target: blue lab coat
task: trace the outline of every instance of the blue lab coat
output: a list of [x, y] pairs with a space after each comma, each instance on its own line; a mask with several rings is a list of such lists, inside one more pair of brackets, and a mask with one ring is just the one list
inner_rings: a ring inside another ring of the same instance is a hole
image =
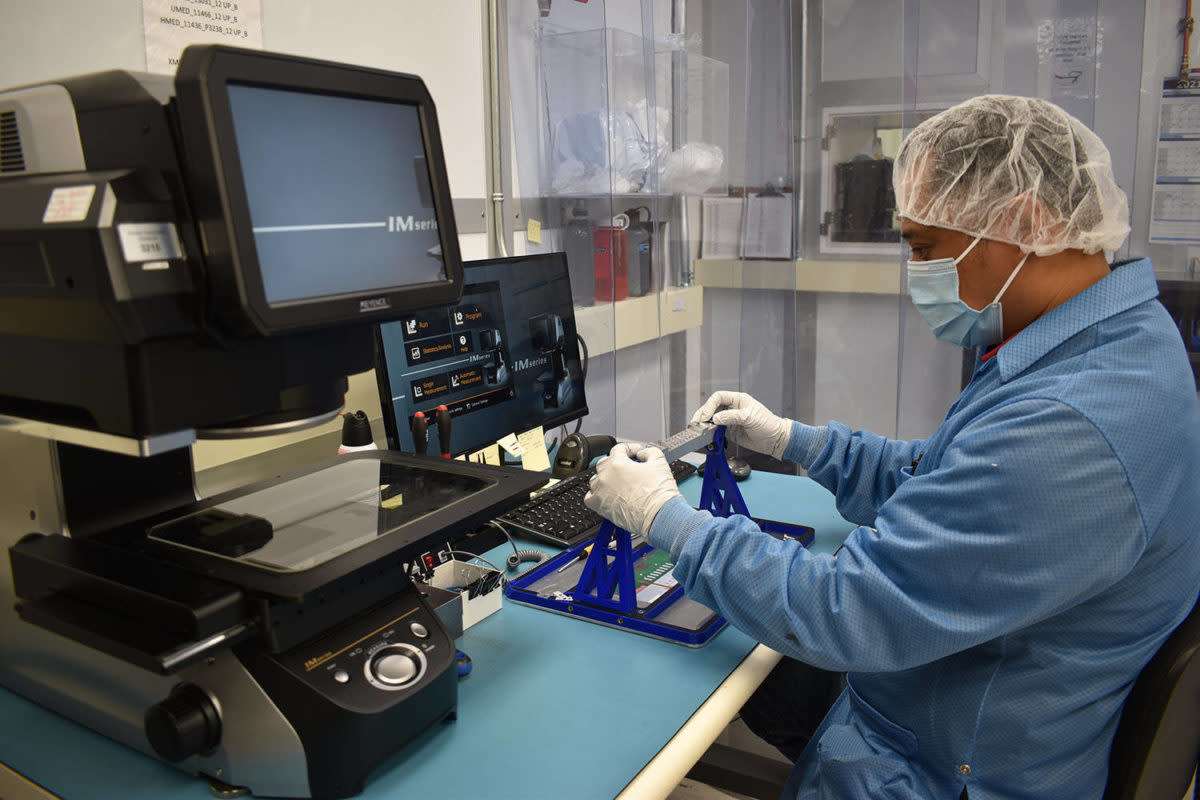
[[841, 515], [860, 526], [850, 534], [836, 557], [811, 554], [796, 544], [768, 537], [743, 516], [717, 520], [675, 498], [657, 515], [648, 537], [653, 545], [668, 549], [676, 561], [674, 573], [690, 597], [720, 612], [735, 626], [789, 656], [829, 670], [848, 671], [847, 686], [793, 769], [786, 796], [806, 799], [958, 798], [965, 785], [971, 798], [1100, 798], [1105, 785], [1109, 750], [1124, 698], [1141, 669], [1194, 604], [1200, 584], [1200, 406], [1180, 334], [1159, 302], [1152, 265], [1142, 259], [1116, 266], [1107, 277], [1036, 320], [977, 366], [973, 377], [932, 436], [922, 441], [895, 441], [833, 423], [824, 428], [795, 424], [786, 455], [834, 494]]

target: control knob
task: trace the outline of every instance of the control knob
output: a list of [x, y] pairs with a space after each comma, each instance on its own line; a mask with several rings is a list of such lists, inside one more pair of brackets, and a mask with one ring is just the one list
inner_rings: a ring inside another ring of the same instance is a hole
[[180, 684], [174, 688], [167, 698], [149, 708], [144, 717], [144, 730], [150, 744], [159, 756], [170, 762], [178, 762], [190, 756], [213, 750], [220, 743], [221, 727], [220, 714], [214, 702], [204, 690], [194, 684]]
[[372, 655], [366, 665], [366, 676], [369, 682], [379, 688], [391, 690], [401, 689], [413, 684], [421, 677], [425, 668], [425, 657], [420, 651], [407, 644], [396, 644], [381, 649]]

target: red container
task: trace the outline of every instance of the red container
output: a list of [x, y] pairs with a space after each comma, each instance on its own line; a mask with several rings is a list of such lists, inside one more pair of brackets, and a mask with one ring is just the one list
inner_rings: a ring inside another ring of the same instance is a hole
[[593, 233], [595, 276], [595, 298], [598, 303], [625, 299], [629, 297], [628, 280], [628, 238], [625, 229], [609, 226], [598, 226]]

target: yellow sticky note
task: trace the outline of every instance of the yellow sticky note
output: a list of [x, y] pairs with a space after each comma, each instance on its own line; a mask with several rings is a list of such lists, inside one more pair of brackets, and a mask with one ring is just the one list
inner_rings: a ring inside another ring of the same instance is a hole
[[527, 225], [526, 236], [528, 241], [536, 244], [540, 244], [542, 240], [541, 235], [541, 225], [539, 220], [529, 218]]
[[523, 448], [522, 461], [522, 469], [534, 471], [545, 471], [550, 469], [550, 463], [544, 440], [544, 430], [539, 426], [518, 435], [518, 441]]

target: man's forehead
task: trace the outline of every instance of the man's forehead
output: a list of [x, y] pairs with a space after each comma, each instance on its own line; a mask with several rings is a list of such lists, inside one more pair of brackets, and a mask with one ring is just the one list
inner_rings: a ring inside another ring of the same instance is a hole
[[908, 219], [901, 219], [901, 236], [906, 239], [919, 235], [933, 236], [946, 230], [946, 229], [921, 224]]
[[954, 244], [960, 241], [968, 241], [974, 238], [974, 235], [950, 228], [921, 224], [901, 217], [901, 237], [906, 241], [911, 242], [916, 241], [924, 245], [947, 245]]

